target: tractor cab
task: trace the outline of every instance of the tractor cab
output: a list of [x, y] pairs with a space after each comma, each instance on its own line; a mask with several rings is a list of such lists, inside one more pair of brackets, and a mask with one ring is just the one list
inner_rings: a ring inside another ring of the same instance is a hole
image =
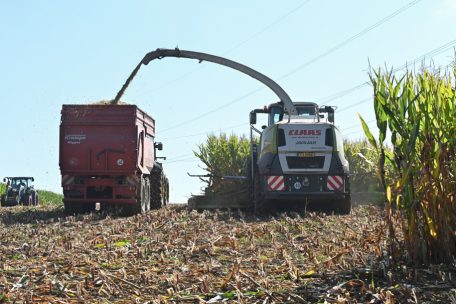
[[9, 178], [10, 182], [10, 186], [13, 188], [17, 188], [17, 189], [21, 187], [29, 187], [29, 186], [33, 188], [32, 182], [35, 180], [31, 177], [15, 177], [13, 178]]

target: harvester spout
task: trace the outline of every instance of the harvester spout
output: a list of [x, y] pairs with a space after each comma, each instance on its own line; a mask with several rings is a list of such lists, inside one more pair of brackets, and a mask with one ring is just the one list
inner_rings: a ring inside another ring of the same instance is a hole
[[171, 49], [160, 49], [147, 53], [141, 61], [132, 72], [116, 96], [111, 102], [111, 104], [118, 104], [125, 91], [139, 70], [142, 64], [146, 65], [153, 60], [168, 57], [195, 59], [200, 62], [207, 61], [226, 66], [241, 72], [259, 81], [271, 89], [279, 98], [284, 107], [284, 111], [292, 115], [296, 114], [296, 108], [288, 95], [275, 81], [261, 73], [249, 67], [234, 61], [221, 57], [209, 54], [177, 49], [179, 48]]

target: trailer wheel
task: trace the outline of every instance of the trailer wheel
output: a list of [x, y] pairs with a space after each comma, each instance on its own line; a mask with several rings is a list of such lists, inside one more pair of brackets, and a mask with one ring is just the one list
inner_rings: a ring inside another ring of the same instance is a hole
[[163, 174], [162, 175], [162, 206], [164, 206], [168, 204], [169, 200], [169, 182], [167, 177]]
[[136, 198], [136, 203], [131, 205], [125, 205], [121, 207], [121, 213], [126, 216], [129, 216], [137, 214], [146, 211], [146, 206], [147, 204], [145, 200], [147, 198], [148, 192], [146, 189], [147, 180], [142, 174], [140, 177], [140, 183], [137, 189]]
[[64, 213], [67, 215], [73, 215], [85, 212], [87, 207], [81, 203], [72, 203], [64, 202]]
[[167, 185], [166, 178], [163, 174], [161, 170], [157, 172], [153, 172], [151, 175], [150, 191], [151, 193], [151, 209], [157, 209], [162, 207], [166, 205], [167, 201]]
[[150, 183], [150, 179], [149, 177], [145, 177], [144, 180], [144, 197], [142, 198], [141, 205], [141, 212], [143, 212], [143, 213], [150, 210], [151, 194]]

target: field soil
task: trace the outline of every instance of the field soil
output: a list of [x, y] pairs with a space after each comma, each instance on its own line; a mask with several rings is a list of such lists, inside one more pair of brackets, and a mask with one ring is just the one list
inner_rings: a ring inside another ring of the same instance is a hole
[[355, 206], [351, 215], [341, 216], [302, 211], [284, 212], [257, 215], [238, 211], [188, 211], [185, 206], [173, 206], [131, 217], [121, 217], [114, 214], [96, 213], [65, 217], [62, 208], [49, 206], [0, 208], [0, 303], [290, 303], [456, 303], [454, 266], [437, 265], [428, 267], [411, 267], [403, 254], [394, 259], [386, 254], [388, 243], [385, 236], [386, 229], [381, 208], [369, 205]]

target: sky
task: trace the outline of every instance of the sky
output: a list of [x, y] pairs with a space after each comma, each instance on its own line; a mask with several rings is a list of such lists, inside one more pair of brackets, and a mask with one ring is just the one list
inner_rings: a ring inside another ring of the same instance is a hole
[[[59, 164], [59, 135], [60, 111], [63, 104], [84, 104], [113, 98], [132, 70], [147, 52], [160, 48], [175, 48], [208, 53], [229, 58], [255, 69], [273, 79], [296, 101], [312, 101], [322, 104], [337, 106], [336, 122], [346, 139], [359, 139], [363, 137], [357, 113], [361, 114], [370, 126], [375, 126], [372, 104], [372, 88], [367, 84], [369, 67], [395, 68], [400, 76], [405, 65], [418, 70], [424, 60], [446, 68], [454, 61], [456, 42], [456, 0], [300, 0], [274, 1], [270, 0], [232, 1], [119, 1], [113, 0], [49, 1], [1, 1], [0, 5], [0, 93], [0, 122], [3, 130], [0, 143], [0, 176], [34, 176], [36, 187], [61, 193]], [[137, 105], [156, 120], [156, 140], [163, 143], [164, 149], [158, 154], [168, 159], [162, 163], [170, 182], [170, 202], [185, 203], [191, 194], [199, 194], [204, 184], [186, 174], [206, 173], [193, 153], [209, 134], [249, 134], [248, 114], [251, 110], [278, 101], [274, 93], [255, 80], [234, 70], [210, 63], [185, 59], [165, 58], [143, 66], [123, 97], [123, 101]]]

